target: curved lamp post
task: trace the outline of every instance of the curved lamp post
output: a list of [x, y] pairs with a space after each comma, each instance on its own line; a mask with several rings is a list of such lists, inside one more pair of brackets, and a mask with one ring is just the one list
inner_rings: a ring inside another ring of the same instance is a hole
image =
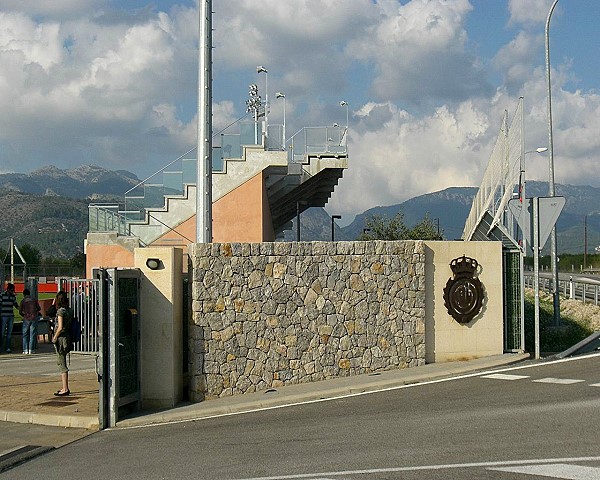
[[277, 99], [283, 98], [283, 123], [282, 142], [283, 150], [287, 149], [286, 148], [286, 97], [284, 93], [280, 92], [276, 92], [276, 95], [275, 93]]
[[264, 114], [264, 118], [265, 128], [264, 135], [268, 137], [268, 110], [269, 106], [268, 99], [268, 70], [264, 66], [260, 65], [256, 67], [257, 74], [264, 73], [265, 75], [265, 91]]
[[[554, 198], [555, 194], [554, 166], [553, 149], [552, 118], [551, 95], [550, 63], [549, 40], [549, 29], [552, 14], [559, 0], [554, 0], [549, 11], [545, 27], [545, 43], [546, 65], [547, 91], [548, 140], [549, 160], [549, 196]], [[552, 289], [554, 313], [554, 326], [560, 325], [560, 310], [558, 280], [557, 238], [556, 231], [556, 227], [554, 224], [551, 234], [551, 261], [553, 284]]]
[[345, 107], [346, 111], [346, 123], [344, 135], [346, 149], [347, 147], [348, 126], [349, 124], [349, 105], [347, 101], [344, 100], [339, 102], [340, 107]]

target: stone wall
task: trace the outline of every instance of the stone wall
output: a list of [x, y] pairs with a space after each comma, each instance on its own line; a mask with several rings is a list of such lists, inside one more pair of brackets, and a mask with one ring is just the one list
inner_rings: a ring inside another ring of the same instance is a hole
[[193, 271], [192, 300], [193, 318], [190, 327], [190, 396], [193, 400], [251, 392], [286, 385], [385, 370], [423, 365], [425, 361], [425, 254], [423, 241], [321, 242], [237, 244], [197, 244], [191, 246], [190, 260]]

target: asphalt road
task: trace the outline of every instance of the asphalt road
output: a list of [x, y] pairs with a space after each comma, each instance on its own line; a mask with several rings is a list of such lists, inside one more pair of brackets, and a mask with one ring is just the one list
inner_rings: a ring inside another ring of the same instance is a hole
[[480, 374], [424, 384], [418, 384], [378, 393], [177, 424], [99, 432], [41, 456], [4, 473], [2, 479], [42, 478], [47, 479], [83, 478], [180, 479], [340, 479], [363, 480], [402, 479], [487, 479], [518, 480], [558, 478], [581, 480], [600, 480], [600, 355], [555, 363], [533, 363], [489, 375]]

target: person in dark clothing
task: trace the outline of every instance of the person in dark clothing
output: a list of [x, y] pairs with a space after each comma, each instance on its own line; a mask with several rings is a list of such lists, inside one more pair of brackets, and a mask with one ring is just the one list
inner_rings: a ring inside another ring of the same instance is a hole
[[57, 294], [55, 298], [55, 305], [57, 309], [56, 320], [56, 325], [52, 339], [55, 349], [57, 357], [57, 363], [61, 377], [62, 388], [53, 394], [56, 396], [66, 396], [70, 395], [68, 379], [68, 370], [66, 358], [72, 347], [72, 340], [70, 337], [71, 324], [73, 317], [73, 312], [69, 305], [69, 301], [67, 293], [61, 290]]
[[25, 288], [23, 291], [23, 300], [22, 300], [19, 308], [19, 312], [23, 319], [22, 328], [22, 332], [23, 354], [33, 354], [36, 348], [37, 330], [37, 323], [41, 308], [37, 300], [31, 297], [29, 289]]
[[0, 343], [0, 352], [4, 349], [7, 353], [11, 353], [11, 339], [14, 321], [14, 308], [20, 308], [16, 300], [15, 287], [13, 283], [8, 283], [6, 288], [0, 297], [1, 305], [1, 320]]

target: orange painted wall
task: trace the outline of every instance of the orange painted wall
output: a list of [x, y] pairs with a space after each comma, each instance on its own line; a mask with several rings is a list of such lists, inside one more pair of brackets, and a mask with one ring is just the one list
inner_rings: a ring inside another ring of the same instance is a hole
[[[214, 203], [212, 211], [213, 219], [213, 242], [253, 242], [274, 241], [274, 236], [268, 200], [264, 183], [263, 174], [260, 173]], [[196, 237], [196, 217], [194, 216], [153, 242], [151, 246], [182, 246], [187, 248], [187, 244], [194, 242]], [[183, 234], [187, 239], [178, 234]]]
[[103, 267], [134, 267], [134, 253], [118, 245], [103, 245], [87, 244], [86, 249], [86, 278], [92, 278], [92, 268]]
[[[268, 199], [266, 191], [263, 172], [261, 172], [225, 196], [213, 203], [213, 242], [255, 242], [274, 241], [275, 236], [272, 223]], [[101, 267], [134, 267], [134, 256], [132, 252], [119, 245], [88, 243], [86, 247], [86, 277], [91, 278], [92, 268]], [[195, 215], [190, 218], [152, 243], [152, 246], [182, 247], [187, 255], [187, 245], [195, 242], [196, 234], [196, 219]], [[183, 237], [175, 232], [182, 233]]]
[[263, 174], [261, 172], [213, 204], [213, 242], [253, 242], [274, 241], [274, 235]]
[[178, 226], [174, 228], [174, 230], [168, 232], [158, 239], [152, 242], [151, 246], [182, 247], [186, 256], [187, 252], [187, 245], [191, 243], [195, 243], [196, 235], [196, 217], [195, 215], [190, 218]]

